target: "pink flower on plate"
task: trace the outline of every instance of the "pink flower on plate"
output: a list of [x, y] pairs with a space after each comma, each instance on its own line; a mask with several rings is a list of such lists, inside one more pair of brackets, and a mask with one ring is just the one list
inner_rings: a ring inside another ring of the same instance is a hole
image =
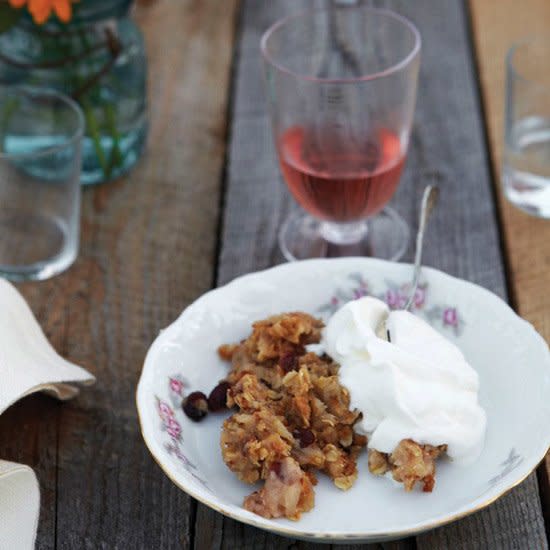
[[444, 325], [451, 326], [455, 327], [458, 326], [458, 313], [456, 309], [457, 308], [446, 308], [443, 313], [443, 321]]
[[179, 439], [181, 432], [181, 427], [179, 423], [172, 417], [171, 417], [167, 419], [166, 424], [166, 428], [169, 435], [174, 439]]
[[404, 307], [408, 298], [402, 294], [397, 290], [389, 289], [386, 294], [386, 302], [391, 309], [400, 309]]
[[169, 418], [173, 418], [174, 414], [174, 413], [170, 406], [166, 404], [166, 403], [159, 399], [158, 402], [158, 406], [159, 414], [162, 419], [167, 422]]
[[171, 377], [169, 380], [170, 389], [175, 393], [181, 396], [183, 391], [184, 385], [182, 381], [176, 378]]
[[337, 297], [333, 296], [331, 299], [331, 304], [333, 305], [337, 305], [339, 303], [339, 299]]
[[425, 288], [419, 287], [418, 287], [415, 293], [414, 300], [414, 305], [416, 308], [420, 308], [424, 305], [426, 296], [426, 292]]
[[354, 289], [353, 293], [354, 299], [358, 299], [363, 297], [367, 295], [367, 292], [365, 288], [357, 288], [359, 289]]
[[390, 308], [396, 308], [398, 304], [399, 300], [399, 293], [393, 289], [389, 289], [386, 293], [386, 302]]

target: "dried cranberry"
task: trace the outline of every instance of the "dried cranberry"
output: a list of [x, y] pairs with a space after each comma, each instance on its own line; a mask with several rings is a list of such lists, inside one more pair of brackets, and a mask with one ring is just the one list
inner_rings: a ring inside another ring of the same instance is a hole
[[298, 428], [293, 431], [293, 435], [295, 439], [299, 441], [300, 447], [304, 448], [310, 446], [315, 442], [315, 437], [314, 433], [310, 430], [306, 428]]
[[227, 408], [227, 392], [230, 388], [230, 384], [226, 381], [222, 381], [212, 390], [208, 398], [208, 407], [210, 411], [215, 412], [220, 411]]
[[274, 472], [277, 477], [281, 478], [281, 472], [282, 466], [281, 462], [275, 462], [271, 464], [270, 469], [270, 470]]
[[293, 370], [297, 370], [298, 366], [298, 359], [296, 355], [292, 352], [287, 352], [280, 357], [279, 364], [285, 373], [287, 373]]
[[208, 403], [205, 394], [199, 391], [196, 391], [189, 394], [183, 403], [183, 411], [190, 419], [197, 422], [203, 419], [207, 415], [208, 409]]

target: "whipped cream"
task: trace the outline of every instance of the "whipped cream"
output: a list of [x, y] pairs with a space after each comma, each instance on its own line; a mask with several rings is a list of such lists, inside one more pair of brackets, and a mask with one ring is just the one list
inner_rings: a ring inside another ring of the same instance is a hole
[[[363, 412], [363, 418], [356, 428], [369, 436], [369, 447], [390, 454], [402, 439], [410, 438], [420, 444], [448, 445], [447, 454], [457, 462], [470, 463], [478, 457], [482, 448], [486, 426], [486, 414], [478, 403], [479, 380], [476, 371], [468, 364], [460, 350], [421, 319], [406, 311], [390, 311], [385, 303], [370, 296], [348, 303], [332, 316], [323, 332], [323, 348], [341, 367], [339, 373], [341, 382], [350, 392], [351, 406]], [[389, 333], [391, 342], [387, 340], [386, 328]]]

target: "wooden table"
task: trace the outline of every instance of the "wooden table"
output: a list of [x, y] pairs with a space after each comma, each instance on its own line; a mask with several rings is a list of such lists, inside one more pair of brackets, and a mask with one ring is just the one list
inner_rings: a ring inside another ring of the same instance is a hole
[[[258, 49], [260, 35], [274, 19], [322, 0], [200, 0], [141, 0], [136, 14], [146, 34], [150, 62], [151, 134], [148, 152], [138, 168], [124, 180], [85, 191], [82, 216], [82, 249], [77, 263], [65, 274], [47, 282], [19, 285], [57, 351], [94, 372], [99, 382], [72, 402], [61, 404], [45, 396], [32, 396], [15, 405], [0, 420], [1, 457], [28, 464], [36, 470], [43, 495], [37, 548], [113, 549], [218, 548], [312, 548], [316, 546], [284, 539], [232, 521], [194, 502], [168, 480], [145, 449], [137, 422], [134, 393], [145, 353], [155, 336], [201, 293], [238, 275], [283, 261], [276, 245], [276, 230], [294, 205], [278, 174], [264, 103]], [[471, 6], [456, 0], [385, 0], [372, 3], [392, 7], [416, 22], [423, 36], [423, 56], [415, 124], [406, 170], [394, 203], [415, 229], [419, 199], [425, 182], [436, 178], [444, 192], [426, 240], [425, 263], [488, 288], [509, 301], [550, 340], [550, 222], [529, 217], [505, 204], [497, 185], [502, 129], [504, 52], [513, 39], [536, 29], [546, 33], [550, 28], [550, 4], [545, 0], [471, 0]], [[468, 518], [412, 539], [369, 547], [393, 549], [548, 549], [544, 518], [550, 511], [548, 468], [543, 467], [494, 505]]]

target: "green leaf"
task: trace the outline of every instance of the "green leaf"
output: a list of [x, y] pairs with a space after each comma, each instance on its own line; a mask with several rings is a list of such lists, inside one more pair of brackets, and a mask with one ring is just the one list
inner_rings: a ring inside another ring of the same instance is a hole
[[16, 24], [16, 23], [23, 14], [23, 10], [14, 8], [5, 2], [0, 0], [0, 33], [3, 33], [7, 31]]

